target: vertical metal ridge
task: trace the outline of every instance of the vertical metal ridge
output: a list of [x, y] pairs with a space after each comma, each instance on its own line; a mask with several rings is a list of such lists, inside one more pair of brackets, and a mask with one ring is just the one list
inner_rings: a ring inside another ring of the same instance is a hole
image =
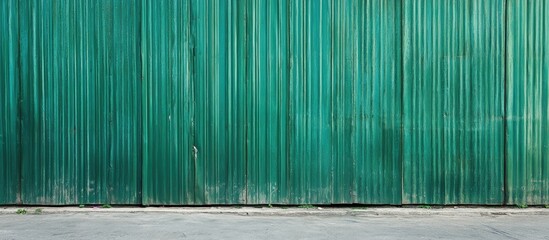
[[[285, 203], [289, 203], [292, 196], [291, 187], [291, 146], [291, 128], [290, 126], [292, 122], [291, 109], [291, 105], [292, 101], [286, 100], [286, 125], [285, 127], [287, 132], [286, 135], [286, 154], [286, 170], [287, 174], [285, 179], [286, 185], [286, 190], [287, 190]], [[286, 21], [287, 36], [285, 40], [286, 44], [286, 51], [287, 63], [283, 67], [285, 73], [286, 81], [286, 98], [290, 97], [292, 92], [291, 89], [291, 76], [292, 62], [291, 55], [292, 57], [291, 44], [291, 21], [292, 17], [291, 6], [292, 0], [286, 0], [286, 12], [287, 16]]]
[[[19, 81], [18, 86], [18, 95], [17, 104], [18, 108], [17, 113], [18, 122], [17, 131], [17, 143], [18, 147], [17, 166], [18, 177], [17, 181], [18, 183], [16, 197], [16, 204], [22, 204], [21, 191], [22, 193], [22, 148], [23, 144], [22, 143], [22, 134], [23, 122], [21, 117], [22, 115], [22, 100], [23, 102], [22, 93], [22, 83], [23, 79], [21, 73], [19, 73], [18, 80]], [[18, 0], [17, 6], [18, 22], [18, 48], [17, 46], [18, 52], [18, 71], [21, 71], [22, 67], [21, 34], [21, 16], [23, 15], [21, 12], [21, 7]]]
[[400, 49], [399, 53], [400, 67], [400, 79], [401, 83], [400, 92], [400, 140], [399, 142], [400, 146], [399, 150], [400, 158], [399, 156], [400, 166], [400, 204], [403, 204], [407, 202], [406, 198], [404, 179], [406, 171], [404, 161], [404, 136], [405, 138], [404, 129], [404, 89], [405, 84], [404, 71], [405, 71], [404, 64], [404, 50], [406, 33], [404, 28], [405, 24], [405, 0], [400, 0], [399, 4], [400, 28]]
[[508, 36], [509, 20], [509, 0], [504, 0], [504, 7], [505, 10], [504, 15], [504, 44], [504, 71], [503, 76], [504, 80], [504, 84], [503, 109], [504, 107], [503, 123], [504, 127], [503, 132], [504, 143], [503, 154], [503, 173], [504, 177], [503, 182], [503, 200], [502, 204], [507, 205], [509, 201], [508, 199], [509, 195], [508, 178], [508, 153], [509, 149], [508, 142], [508, 93], [509, 89], [508, 80], [508, 42], [509, 34]]

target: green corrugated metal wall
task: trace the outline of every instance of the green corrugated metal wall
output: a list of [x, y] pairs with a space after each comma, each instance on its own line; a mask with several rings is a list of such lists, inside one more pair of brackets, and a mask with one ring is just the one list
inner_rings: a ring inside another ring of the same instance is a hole
[[549, 200], [549, 161], [547, 155], [549, 84], [549, 3], [542, 0], [423, 0], [308, 0], [248, 1], [192, 0], [106, 0], [94, 1], [46, 0], [6, 0], [1, 3], [0, 83], [0, 204], [87, 204], [98, 203], [150, 205], [356, 203], [383, 204], [547, 204]]

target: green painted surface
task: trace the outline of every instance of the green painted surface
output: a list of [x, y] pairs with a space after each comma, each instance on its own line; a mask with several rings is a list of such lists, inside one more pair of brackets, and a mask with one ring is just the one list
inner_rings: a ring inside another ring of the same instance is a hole
[[253, 20], [249, 9], [250, 3], [245, 1], [192, 1], [191, 12], [193, 18], [192, 31], [194, 47], [193, 73], [194, 115], [193, 120], [194, 128], [193, 137], [196, 168], [195, 198], [197, 203], [214, 204], [237, 203], [246, 203], [246, 165], [247, 157], [246, 153], [247, 145], [246, 114], [247, 88], [251, 69], [247, 63], [251, 60], [251, 53], [252, 45], [247, 38], [250, 34], [249, 26]]
[[193, 49], [190, 25], [191, 17], [190, 1], [158, 1], [142, 1], [142, 30], [141, 35], [143, 82], [142, 94], [143, 144], [143, 204], [190, 204], [201, 201], [195, 198], [196, 166], [192, 153], [193, 145], [193, 126], [192, 121], [194, 112], [193, 89], [194, 74], [192, 57]]
[[400, 204], [401, 199], [400, 140], [400, 92], [401, 88], [400, 73], [400, 1], [339, 1], [335, 2], [323, 1], [292, 1], [290, 7], [290, 53], [291, 61], [289, 95], [289, 156], [291, 203], [371, 203]]
[[0, 109], [0, 204], [89, 204], [93, 203], [167, 205], [240, 204], [321, 204], [354, 203], [379, 204], [547, 204], [549, 167], [545, 146], [549, 120], [545, 106], [549, 100], [548, 21], [549, 5], [545, 1], [493, 0], [440, 1], [386, 0], [343, 1], [327, 0], [230, 1], [212, 0], [83, 0], [4, 0], [0, 4]]
[[20, 166], [18, 160], [20, 147], [19, 140], [18, 110], [19, 86], [19, 48], [18, 41], [19, 37], [18, 8], [18, 2], [15, 0], [7, 0], [0, 3], [0, 105], [0, 204], [12, 204], [17, 203], [19, 195], [19, 180]]
[[405, 0], [404, 5], [404, 35], [403, 40], [404, 84], [403, 88], [404, 116], [404, 174], [403, 203], [420, 204], [503, 204], [504, 174], [504, 30], [505, 1], [498, 0], [482, 1], [423, 1]]
[[246, 41], [248, 47], [246, 47], [249, 58], [244, 69], [248, 68], [245, 88], [242, 92], [247, 93], [246, 102], [245, 118], [248, 143], [246, 151], [247, 158], [246, 167], [246, 202], [256, 204], [281, 203], [290, 203], [289, 199], [292, 188], [290, 176], [289, 136], [288, 129], [289, 118], [290, 54], [289, 30], [290, 26], [289, 1], [282, 0], [280, 1], [250, 1], [247, 18], [251, 20], [240, 34], [245, 35], [246, 30], [249, 34]]
[[21, 1], [19, 6], [21, 59], [21, 144], [24, 148], [21, 155], [22, 174], [21, 199], [23, 204], [68, 204], [113, 203], [136, 204], [141, 202], [141, 165], [139, 132], [140, 128], [140, 71], [139, 24], [140, 8], [138, 2], [127, 4], [121, 1]]
[[[217, 204], [240, 203], [256, 204], [277, 203], [400, 203], [400, 80], [400, 1], [370, 1], [360, 4], [349, 1], [338, 4], [327, 1], [222, 2], [218, 1], [163, 1], [156, 4], [144, 0], [143, 43], [144, 97], [144, 204]], [[387, 52], [377, 52], [376, 45], [387, 47]], [[372, 13], [367, 19], [362, 14], [363, 10]], [[339, 27], [332, 26], [330, 21], [335, 21]], [[364, 29], [376, 32], [368, 35]]]
[[[339, 39], [340, 44], [354, 42], [353, 46], [347, 50], [346, 56], [353, 55], [353, 71], [347, 72], [348, 76], [341, 76], [333, 81], [348, 82], [343, 79], [354, 79], [351, 93], [340, 97], [346, 99], [350, 97], [352, 102], [351, 112], [352, 120], [350, 128], [353, 163], [345, 171], [354, 172], [353, 183], [354, 196], [353, 202], [375, 204], [402, 204], [402, 137], [401, 133], [402, 119], [402, 47], [401, 43], [402, 35], [402, 1], [357, 1], [361, 4], [349, 4], [348, 8], [353, 9], [353, 17], [346, 25], [353, 26], [354, 30], [344, 35], [353, 34], [356, 39]], [[339, 56], [339, 66], [346, 66], [343, 56]], [[344, 34], [336, 31], [336, 36]], [[333, 158], [337, 159], [338, 154]]]
[[532, 1], [508, 0], [507, 51], [507, 94], [508, 136], [507, 140], [508, 150], [507, 180], [508, 184], [508, 204], [549, 204], [549, 62], [549, 2], [541, 0]]

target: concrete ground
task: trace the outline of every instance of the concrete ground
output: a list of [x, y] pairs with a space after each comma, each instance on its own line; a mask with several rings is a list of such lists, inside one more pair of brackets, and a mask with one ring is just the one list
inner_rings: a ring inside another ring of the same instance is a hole
[[549, 240], [549, 209], [539, 208], [518, 209], [508, 208], [456, 208], [432, 209], [410, 208], [314, 208], [310, 209], [292, 208], [255, 208], [251, 207], [239, 208], [230, 207], [220, 208], [114, 208], [107, 209], [97, 208], [12, 208], [0, 208], [0, 239], [172, 239], [344, 239], [545, 239]]

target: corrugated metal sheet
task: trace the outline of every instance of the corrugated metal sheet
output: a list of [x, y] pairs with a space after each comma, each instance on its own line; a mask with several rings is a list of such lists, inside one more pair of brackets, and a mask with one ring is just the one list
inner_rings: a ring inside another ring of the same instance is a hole
[[247, 140], [246, 119], [247, 84], [251, 70], [247, 63], [251, 58], [250, 52], [252, 47], [247, 38], [251, 34], [249, 30], [250, 24], [253, 20], [249, 8], [250, 3], [241, 1], [210, 1], [191, 1], [191, 8], [193, 20], [191, 27], [194, 43], [193, 51], [195, 56], [193, 68], [194, 72], [193, 86], [194, 102], [194, 144], [193, 148], [195, 156], [196, 168], [196, 186], [195, 190], [197, 203], [215, 204], [232, 203], [246, 203], [246, 144]]
[[400, 1], [320, 1], [292, 1], [290, 8], [290, 52], [291, 62], [289, 92], [289, 156], [291, 203], [374, 203], [399, 204], [401, 199], [400, 136], [400, 73]]
[[[375, 203], [400, 203], [399, 127], [400, 109], [399, 105], [400, 75], [399, 1], [370, 1], [359, 4], [350, 2], [335, 4], [329, 1], [291, 2], [231, 2], [203, 1], [198, 3], [169, 1], [145, 6], [144, 47], [146, 92], [145, 162], [146, 202], [152, 204], [287, 203], [348, 203], [357, 201]], [[348, 84], [337, 85], [335, 78], [355, 78]], [[172, 116], [182, 119], [178, 130], [173, 130]], [[387, 46], [388, 52], [377, 52], [377, 46]], [[330, 21], [338, 21], [342, 28], [333, 28]], [[179, 99], [173, 99], [173, 90], [179, 90]], [[371, 12], [370, 18], [363, 18], [362, 11]], [[377, 34], [367, 34], [362, 27], [366, 27]], [[381, 61], [364, 61], [364, 57]], [[385, 101], [378, 102], [377, 97], [385, 97]], [[372, 138], [362, 135], [367, 130]], [[189, 50], [195, 58], [189, 60]], [[340, 146], [328, 147], [337, 142]], [[154, 135], [147, 133], [154, 128]], [[364, 51], [355, 51], [364, 46]], [[181, 66], [175, 70], [170, 66]]]
[[[354, 171], [353, 186], [355, 197], [352, 202], [375, 204], [401, 204], [402, 198], [402, 138], [401, 134], [402, 118], [402, 50], [401, 46], [402, 30], [402, 1], [395, 0], [379, 1], [359, 1], [353, 5], [349, 4], [347, 8], [353, 9], [352, 19], [346, 25], [353, 26], [352, 39], [340, 39], [338, 44], [353, 43], [353, 47], [346, 50], [346, 56], [352, 55], [353, 70], [343, 75], [333, 79], [334, 83], [341, 82], [347, 82], [348, 78], [353, 79], [351, 93], [339, 97], [344, 100], [350, 97], [352, 102], [351, 143], [354, 162], [346, 171]], [[344, 62], [348, 57], [339, 56], [338, 62], [339, 70], [348, 64]], [[336, 109], [344, 109], [343, 101], [339, 100]], [[348, 35], [340, 30], [335, 32], [335, 36]], [[338, 158], [342, 154], [335, 154], [334, 159]]]
[[256, 204], [277, 203], [289, 203], [293, 190], [292, 185], [289, 150], [290, 136], [288, 130], [289, 117], [290, 55], [290, 1], [283, 0], [279, 1], [251, 1], [243, 17], [250, 20], [241, 29], [240, 35], [246, 36], [247, 51], [243, 52], [243, 56], [247, 53], [249, 57], [241, 66], [244, 70], [248, 68], [245, 89], [242, 91], [247, 93], [245, 114], [247, 142], [246, 157], [246, 199], [248, 203]]
[[88, 204], [93, 203], [167, 205], [194, 204], [303, 204], [307, 203], [432, 204], [460, 204], [547, 203], [549, 167], [544, 138], [549, 120], [545, 106], [549, 103], [548, 4], [542, 0], [474, 0], [452, 1], [424, 0], [305, 0], [252, 1], [188, 0], [83, 0], [0, 0], [0, 61], [0, 204]]
[[549, 204], [549, 65], [549, 2], [541, 0], [529, 1], [509, 0], [507, 35], [507, 92], [508, 136], [507, 140], [508, 150], [507, 178], [508, 186], [508, 202], [515, 204]]
[[452, 204], [499, 204], [503, 203], [504, 177], [504, 58], [505, 1], [498, 0], [476, 1], [471, 0], [459, 1], [423, 1], [405, 0], [403, 49], [404, 73], [404, 190], [403, 203]]
[[[400, 203], [400, 83], [400, 20], [400, 1], [378, 1], [333, 3], [328, 1], [227, 2], [211, 1], [162, 1], [157, 5], [145, 0], [143, 30], [145, 117], [144, 141], [145, 145], [145, 204], [299, 203]], [[379, 46], [386, 47], [387, 51], [378, 52]], [[366, 19], [363, 11], [371, 13]], [[376, 34], [367, 34], [366, 29]]]
[[18, 159], [19, 155], [19, 129], [18, 120], [19, 76], [19, 45], [18, 2], [15, 0], [8, 0], [0, 4], [0, 104], [0, 204], [12, 204], [17, 202], [19, 187], [19, 163]]
[[248, 30], [246, 25], [247, 3], [235, 1], [160, 1], [144, 1], [143, 48], [145, 59], [143, 63], [146, 101], [144, 110], [145, 174], [145, 189], [144, 204], [211, 204], [246, 203], [246, 115], [247, 37]]
[[22, 186], [21, 191], [22, 203], [30, 204], [138, 203], [141, 199], [140, 190], [141, 160], [139, 152], [140, 110], [140, 87], [139, 2], [107, 1], [60, 1], [21, 1], [20, 9], [21, 37], [21, 85], [22, 103], [21, 110], [22, 132]]
[[142, 41], [143, 91], [143, 172], [143, 204], [182, 204], [203, 203], [203, 199], [195, 193], [196, 183], [196, 159], [193, 153], [194, 145], [194, 82], [195, 75], [193, 58], [194, 48], [191, 32], [191, 1], [143, 1]]

